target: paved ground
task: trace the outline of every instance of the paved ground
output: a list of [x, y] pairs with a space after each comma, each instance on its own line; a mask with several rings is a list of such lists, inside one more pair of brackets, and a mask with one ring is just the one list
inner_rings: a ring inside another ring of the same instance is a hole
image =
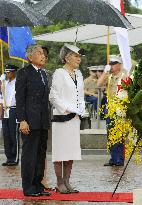
[[[103, 155], [84, 155], [82, 161], [75, 161], [72, 174], [72, 180], [71, 178], [72, 184], [76, 187], [81, 191], [113, 191], [118, 179], [122, 172], [123, 168], [117, 167], [103, 167], [103, 163], [108, 160], [109, 156]], [[142, 165], [136, 165], [132, 160], [120, 185], [118, 192], [132, 192], [136, 188], [142, 188]], [[4, 167], [0, 166], [0, 188], [21, 188], [20, 166], [14, 167]], [[5, 200], [0, 200], [0, 205], [46, 205], [85, 205], [92, 205], [96, 204], [101, 205], [112, 205], [128, 204], [126, 203], [96, 203], [80, 202], [82, 203], [77, 202], [73, 202], [39, 201], [27, 201]], [[51, 155], [47, 156], [48, 160], [48, 179], [52, 187], [56, 186], [55, 185], [55, 177], [51, 160]], [[4, 154], [0, 154], [0, 165], [5, 159]]]

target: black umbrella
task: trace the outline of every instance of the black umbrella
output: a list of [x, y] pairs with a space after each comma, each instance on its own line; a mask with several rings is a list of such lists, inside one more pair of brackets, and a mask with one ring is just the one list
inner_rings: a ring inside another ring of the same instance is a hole
[[23, 4], [22, 3], [10, 0], [0, 0], [0, 24], [1, 28], [3, 26], [7, 27], [8, 26], [26, 26], [43, 25], [48, 25], [49, 23], [48, 18], [42, 15], [41, 13], [37, 12], [27, 5]]
[[112, 5], [105, 1], [101, 0], [43, 0], [43, 2], [37, 4], [33, 7], [39, 11], [39, 10], [53, 20], [71, 20], [85, 24], [94, 24], [110, 26], [128, 28], [132, 28], [132, 27], [128, 20], [115, 8]]

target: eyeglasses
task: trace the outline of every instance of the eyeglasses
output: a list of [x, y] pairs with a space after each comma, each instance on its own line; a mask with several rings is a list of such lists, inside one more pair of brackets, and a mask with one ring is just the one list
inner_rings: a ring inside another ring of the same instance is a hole
[[118, 61], [114, 61], [109, 63], [111, 65], [115, 65], [120, 63]]
[[91, 70], [93, 73], [102, 72], [104, 71], [102, 70]]
[[103, 70], [98, 70], [98, 72], [103, 72]]
[[98, 71], [94, 70], [91, 70], [91, 72], [96, 73]]

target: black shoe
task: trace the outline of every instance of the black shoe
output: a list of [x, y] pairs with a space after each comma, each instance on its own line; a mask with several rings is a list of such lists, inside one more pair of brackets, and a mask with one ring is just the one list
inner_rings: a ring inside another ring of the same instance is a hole
[[4, 162], [3, 164], [2, 162], [2, 166], [7, 166], [8, 164], [8, 162]]
[[43, 191], [39, 193], [39, 196], [50, 196], [51, 194], [52, 193], [48, 192]]
[[18, 164], [19, 163], [14, 161], [12, 162], [6, 162], [2, 163], [2, 166], [17, 166]]
[[7, 166], [17, 166], [18, 164], [18, 162], [7, 162]]
[[116, 164], [113, 166], [124, 166], [124, 163], [120, 163], [122, 164]]
[[110, 163], [105, 163], [104, 166], [114, 166], [114, 164]]
[[33, 197], [37, 197], [42, 196], [40, 194], [42, 193], [24, 193], [24, 196], [28, 196], [31, 197], [29, 196]]

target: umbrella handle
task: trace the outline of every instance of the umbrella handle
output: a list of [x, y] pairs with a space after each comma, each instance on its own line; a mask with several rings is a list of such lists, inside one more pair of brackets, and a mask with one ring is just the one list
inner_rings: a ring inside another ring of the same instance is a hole
[[107, 65], [109, 65], [110, 61], [110, 27], [108, 25], [107, 32]]
[[78, 35], [77, 37], [78, 33], [78, 28], [77, 26], [76, 32], [75, 36], [76, 34], [75, 39], [74, 45], [76, 46], [77, 40]]

